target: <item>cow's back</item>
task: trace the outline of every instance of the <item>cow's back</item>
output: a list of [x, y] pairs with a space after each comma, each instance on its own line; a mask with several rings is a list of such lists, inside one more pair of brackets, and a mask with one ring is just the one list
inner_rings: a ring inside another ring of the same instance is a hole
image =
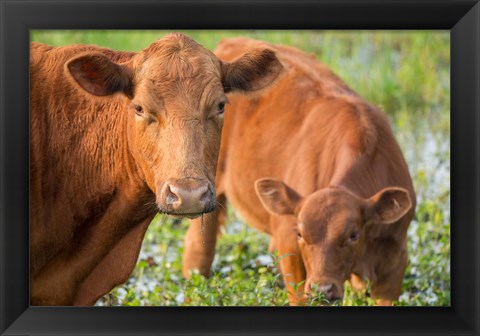
[[[224, 192], [233, 204], [250, 224], [270, 234], [269, 215], [259, 202], [254, 189], [255, 179], [271, 177], [284, 181], [305, 196], [319, 189], [327, 187], [337, 179], [342, 180], [342, 170], [350, 174], [350, 180], [345, 182], [358, 196], [369, 197], [384, 187], [399, 186], [409, 190], [414, 200], [413, 189], [407, 166], [386, 118], [380, 111], [366, 102], [361, 98], [325, 66], [320, 63], [312, 56], [292, 48], [266, 44], [273, 49], [287, 70], [275, 85], [255, 97], [232, 96], [232, 107], [226, 110], [217, 181], [219, 191]], [[216, 51], [219, 58], [229, 62], [239, 57], [248, 49], [265, 43], [254, 40], [239, 38], [222, 41]]]

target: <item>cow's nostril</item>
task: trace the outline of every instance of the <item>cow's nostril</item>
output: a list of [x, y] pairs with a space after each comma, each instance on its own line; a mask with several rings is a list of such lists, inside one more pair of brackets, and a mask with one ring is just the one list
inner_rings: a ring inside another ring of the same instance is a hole
[[172, 191], [170, 186], [167, 186], [166, 191], [166, 203], [171, 205], [172, 204], [176, 203], [179, 201], [179, 197]]
[[207, 190], [201, 195], [200, 200], [206, 203], [210, 202], [211, 199], [213, 195], [213, 191], [212, 193], [210, 186], [208, 186]]

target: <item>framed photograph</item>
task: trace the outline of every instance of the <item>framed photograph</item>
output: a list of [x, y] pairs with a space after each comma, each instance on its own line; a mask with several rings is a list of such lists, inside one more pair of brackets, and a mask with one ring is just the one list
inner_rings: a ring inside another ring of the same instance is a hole
[[[477, 1], [363, 2], [221, 2], [107, 1], [90, 2], [2, 1], [1, 62], [1, 251], [0, 331], [2, 335], [47, 334], [246, 334], [451, 334], [479, 335], [479, 156], [480, 5]], [[50, 128], [67, 130], [63, 139], [44, 129], [46, 117]], [[107, 130], [123, 130], [126, 147]], [[116, 182], [128, 179], [129, 190], [120, 190]], [[85, 111], [81, 120], [71, 114], [72, 108]], [[127, 148], [129, 157], [115, 154], [117, 148]], [[313, 167], [308, 158], [317, 155], [322, 158]], [[90, 125], [76, 134], [76, 125]], [[292, 158], [289, 165], [276, 156]], [[47, 199], [51, 207], [38, 206]], [[75, 231], [65, 233], [69, 224]], [[60, 179], [62, 173], [73, 178]]]

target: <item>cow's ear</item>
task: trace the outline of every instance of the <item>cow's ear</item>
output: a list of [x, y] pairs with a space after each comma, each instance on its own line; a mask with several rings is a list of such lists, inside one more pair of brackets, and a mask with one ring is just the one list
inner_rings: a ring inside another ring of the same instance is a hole
[[255, 189], [257, 194], [266, 210], [272, 214], [277, 215], [291, 215], [296, 214], [296, 210], [299, 203], [300, 203], [301, 197], [298, 193], [289, 187], [284, 183], [278, 180], [270, 178], [265, 178], [255, 181]]
[[222, 63], [222, 82], [225, 92], [237, 91], [255, 91], [266, 87], [274, 81], [283, 70], [283, 66], [276, 56], [274, 51], [267, 49], [253, 49], [237, 60], [231, 63]]
[[86, 91], [97, 96], [105, 96], [120, 92], [124, 93], [128, 96], [132, 96], [132, 77], [128, 68], [113, 62], [103, 54], [99, 53], [87, 53], [76, 56], [65, 63], [65, 71], [71, 76], [78, 85]]
[[367, 200], [366, 213], [366, 222], [374, 224], [391, 224], [401, 219], [412, 207], [412, 203], [408, 191], [402, 188], [394, 187], [389, 188], [385, 188]]

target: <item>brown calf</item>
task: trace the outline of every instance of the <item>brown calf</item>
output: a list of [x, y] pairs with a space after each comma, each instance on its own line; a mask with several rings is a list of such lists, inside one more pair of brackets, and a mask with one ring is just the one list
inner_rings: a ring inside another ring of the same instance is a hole
[[[368, 278], [372, 284], [372, 295], [381, 304], [389, 304], [399, 296], [407, 258], [406, 233], [414, 213], [415, 195], [405, 160], [383, 113], [362, 99], [326, 67], [309, 55], [288, 47], [268, 45], [277, 55], [287, 70], [273, 87], [266, 89], [261, 97], [250, 98], [237, 96], [231, 98], [232, 105], [226, 111], [216, 182], [218, 199], [224, 202], [227, 198], [249, 224], [272, 236], [270, 249], [277, 249], [280, 256], [292, 254], [279, 261], [291, 304], [303, 303], [306, 297], [294, 292], [292, 283], [300, 283], [305, 280], [305, 286], [300, 286], [300, 292], [309, 292], [314, 288], [322, 292], [330, 299], [342, 298], [344, 281], [350, 279], [356, 288], [363, 286], [363, 280]], [[198, 268], [203, 275], [208, 275], [213, 257], [219, 221], [223, 220], [220, 208], [214, 213], [205, 216], [205, 235], [202, 240], [198, 221], [193, 221], [187, 235], [184, 259], [184, 274], [188, 276], [191, 269]], [[241, 56], [247, 49], [266, 45], [257, 41], [245, 39], [224, 40], [215, 52], [223, 60], [232, 61]]]
[[92, 305], [98, 298], [126, 280], [134, 268], [146, 228], [157, 211], [177, 216], [193, 218], [215, 209], [214, 177], [220, 144], [224, 107], [229, 92], [259, 90], [270, 84], [283, 68], [272, 51], [267, 49], [252, 49], [236, 62], [226, 63], [185, 35], [171, 33], [138, 53], [118, 52], [94, 46], [78, 45], [56, 48], [37, 43], [31, 43], [31, 171], [31, 230], [30, 234], [31, 260], [31, 305]]

